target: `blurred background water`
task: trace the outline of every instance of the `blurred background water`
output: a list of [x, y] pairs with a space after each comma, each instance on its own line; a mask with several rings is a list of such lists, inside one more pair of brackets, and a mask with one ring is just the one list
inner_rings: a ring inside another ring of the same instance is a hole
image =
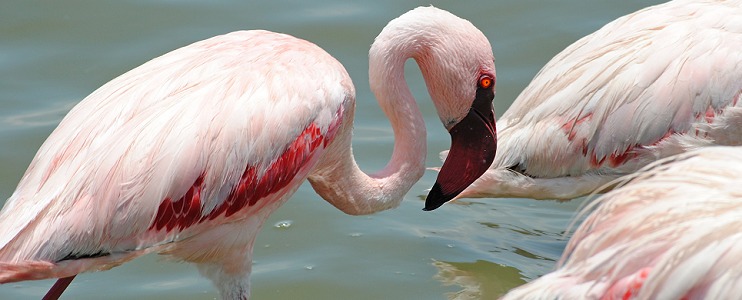
[[[165, 52], [208, 37], [242, 29], [265, 29], [287, 33], [312, 41], [342, 61], [355, 81], [358, 96], [353, 148], [361, 167], [368, 172], [382, 168], [390, 157], [393, 140], [391, 128], [372, 97], [367, 84], [367, 51], [375, 36], [388, 21], [417, 6], [432, 4], [469, 20], [489, 38], [496, 56], [497, 80], [496, 112], [499, 117], [546, 61], [574, 41], [622, 15], [655, 4], [657, 0], [637, 1], [535, 1], [440, 1], [384, 0], [357, 2], [334, 0], [304, 1], [200, 1], [196, 0], [42, 1], [3, 0], [0, 6], [0, 205], [9, 196], [40, 145], [70, 108], [103, 83]], [[551, 270], [566, 244], [563, 233], [583, 199], [563, 202], [522, 199], [472, 199], [449, 204], [434, 212], [421, 212], [425, 191], [434, 183], [436, 173], [430, 170], [412, 189], [398, 209], [369, 216], [348, 217], [325, 202], [305, 183], [289, 202], [272, 215], [256, 242], [253, 278], [253, 299], [493, 299], [511, 288]], [[149, 255], [106, 272], [88, 273], [78, 276], [62, 299], [216, 299], [217, 291], [191, 265], [163, 260], [156, 255]], [[439, 122], [416, 66], [409, 62], [407, 70], [409, 82], [428, 124], [428, 166], [439, 166], [438, 152], [449, 148], [449, 137]], [[0, 299], [39, 299], [53, 283], [48, 280], [0, 285]]]

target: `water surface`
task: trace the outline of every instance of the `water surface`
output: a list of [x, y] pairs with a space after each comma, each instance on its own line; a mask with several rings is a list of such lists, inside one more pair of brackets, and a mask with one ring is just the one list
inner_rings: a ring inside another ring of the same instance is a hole
[[[388, 21], [417, 6], [432, 4], [472, 21], [490, 39], [496, 56], [497, 80], [496, 112], [499, 117], [545, 62], [569, 44], [619, 16], [650, 5], [656, 1], [405, 1], [383, 0], [352, 3], [335, 0], [305, 1], [33, 1], [7, 0], [0, 3], [0, 184], [0, 204], [9, 196], [42, 142], [74, 104], [110, 79], [154, 57], [189, 43], [235, 30], [260, 28], [287, 33], [315, 42], [341, 61], [354, 79], [358, 94], [354, 144], [358, 164], [368, 172], [383, 168], [390, 155], [393, 141], [391, 129], [367, 88], [367, 51], [375, 36]], [[565, 245], [563, 233], [581, 200], [562, 202], [521, 199], [482, 199], [461, 201], [433, 212], [422, 212], [424, 195], [437, 176], [431, 170], [414, 186], [398, 209], [369, 216], [346, 216], [318, 197], [307, 183], [271, 217], [256, 241], [253, 278], [253, 299], [491, 299], [513, 287], [549, 271]], [[63, 299], [214, 299], [218, 292], [191, 265], [166, 261], [152, 254], [106, 272], [78, 275]], [[439, 166], [438, 152], [448, 148], [449, 138], [439, 122], [416, 67], [410, 63], [408, 80], [425, 116], [429, 133], [428, 166]], [[38, 299], [53, 283], [48, 280], [0, 285], [0, 299]]]

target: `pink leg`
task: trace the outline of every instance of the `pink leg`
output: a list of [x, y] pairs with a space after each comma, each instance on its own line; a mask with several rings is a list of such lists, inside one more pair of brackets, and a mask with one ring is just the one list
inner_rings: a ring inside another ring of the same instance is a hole
[[57, 300], [75, 277], [75, 275], [63, 278], [59, 278], [47, 293], [41, 300]]

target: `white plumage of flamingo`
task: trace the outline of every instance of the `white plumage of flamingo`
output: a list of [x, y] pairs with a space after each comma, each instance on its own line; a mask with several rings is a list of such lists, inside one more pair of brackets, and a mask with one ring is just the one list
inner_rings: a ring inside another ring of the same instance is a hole
[[[742, 50], [742, 1], [677, 0], [647, 8], [619, 18], [569, 46], [546, 64], [498, 121], [498, 154], [489, 170], [458, 197], [518, 197], [538, 199], [570, 199], [589, 194], [620, 176], [629, 174], [658, 159], [709, 145], [739, 145], [742, 141]], [[432, 210], [444, 203], [430, 201], [425, 207]]]
[[630, 182], [606, 194], [592, 203], [582, 212], [587, 214], [591, 207], [595, 209], [579, 227], [568, 243], [557, 270], [509, 292], [503, 299], [738, 299], [742, 293], [742, 184], [742, 148], [719, 146], [700, 149], [662, 160], [629, 177]]
[[346, 71], [338, 61], [312, 43], [282, 34], [263, 31], [235, 32], [191, 44], [154, 59], [105, 84], [74, 107], [44, 143], [0, 214], [0, 283], [47, 278], [61, 278], [48, 296], [57, 297], [77, 273], [93, 270], [105, 270], [152, 251], [196, 264], [200, 272], [213, 281], [224, 299], [249, 299], [252, 247], [256, 235], [269, 214], [288, 199], [307, 177], [319, 195], [345, 213], [359, 215], [396, 207], [425, 170], [426, 134], [424, 120], [404, 79], [403, 66], [408, 58], [417, 60], [442, 123], [451, 134], [454, 156], [443, 168], [429, 198], [451, 199], [485, 171], [495, 155], [495, 124], [493, 107], [495, 72], [493, 55], [487, 38], [469, 22], [432, 6], [415, 9], [391, 21], [381, 32], [370, 49], [370, 86], [393, 128], [395, 143], [390, 163], [378, 173], [367, 175], [358, 168], [351, 151], [351, 134], [356, 92]]

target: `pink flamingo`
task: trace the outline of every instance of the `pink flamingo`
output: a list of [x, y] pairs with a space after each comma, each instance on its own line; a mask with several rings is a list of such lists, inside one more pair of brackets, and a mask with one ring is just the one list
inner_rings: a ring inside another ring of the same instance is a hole
[[[647, 8], [620, 18], [569, 46], [547, 63], [498, 121], [498, 154], [487, 172], [461, 193], [458, 197], [519, 197], [539, 199], [569, 199], [589, 194], [622, 175], [629, 174], [660, 158], [710, 145], [738, 145], [742, 142], [742, 102], [739, 95], [742, 90], [742, 1], [694, 1], [678, 0]], [[444, 203], [430, 201], [425, 206], [432, 210]]]
[[412, 57], [419, 64], [440, 119], [452, 137], [453, 158], [445, 164], [429, 197], [446, 201], [454, 196], [484, 172], [495, 156], [495, 124], [493, 108], [495, 69], [491, 47], [485, 36], [469, 22], [434, 7], [417, 8], [388, 23], [370, 48], [370, 86], [394, 129], [395, 143], [390, 163], [376, 174], [363, 174], [352, 156], [351, 135], [356, 90], [341, 63], [312, 43], [282, 34], [263, 31], [241, 31], [207, 39], [162, 55], [105, 84], [73, 108], [39, 150], [16, 189], [0, 213], [0, 283], [47, 278], [61, 278], [46, 297], [57, 298], [77, 273], [93, 270], [105, 270], [153, 251], [196, 264], [202, 274], [212, 280], [224, 299], [249, 299], [252, 248], [254, 239], [268, 215], [288, 199], [307, 177], [318, 194], [343, 212], [358, 216], [396, 207], [425, 170], [426, 130], [421, 113], [403, 78], [404, 61]]
[[700, 149], [662, 160], [622, 181], [627, 183], [599, 198], [584, 210], [583, 214], [595, 207], [570, 240], [557, 270], [509, 292], [503, 299], [737, 299], [742, 293], [742, 204], [742, 148], [721, 146]]

